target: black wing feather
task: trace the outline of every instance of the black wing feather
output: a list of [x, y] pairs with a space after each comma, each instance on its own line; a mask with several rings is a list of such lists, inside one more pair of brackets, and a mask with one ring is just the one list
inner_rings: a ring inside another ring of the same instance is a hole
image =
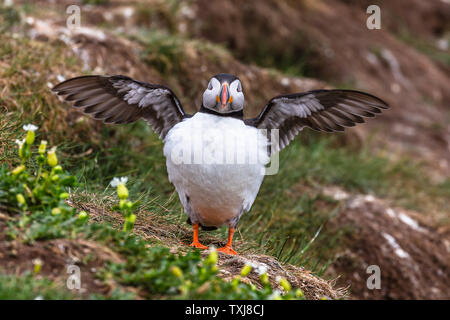
[[176, 124], [188, 116], [184, 111], [179, 100], [169, 87], [137, 81], [125, 76], [118, 75], [109, 77], [92, 75], [73, 78], [60, 83], [55, 86], [52, 91], [63, 97], [67, 101], [72, 102], [74, 107], [79, 108], [85, 113], [98, 120], [102, 120], [106, 123], [113, 123], [117, 124], [134, 122], [141, 118], [145, 119], [159, 136], [164, 139], [168, 131]]
[[279, 147], [274, 152], [282, 149], [288, 145], [293, 139], [304, 127], [308, 127], [314, 130], [326, 132], [339, 132], [344, 131], [345, 127], [350, 127], [354, 126], [358, 123], [364, 123], [364, 118], [372, 117], [381, 113], [383, 109], [389, 109], [388, 104], [382, 100], [370, 94], [354, 90], [322, 90], [324, 89], [300, 93], [282, 95], [272, 98], [259, 115], [258, 117], [244, 120], [245, 124], [263, 129], [279, 129]]

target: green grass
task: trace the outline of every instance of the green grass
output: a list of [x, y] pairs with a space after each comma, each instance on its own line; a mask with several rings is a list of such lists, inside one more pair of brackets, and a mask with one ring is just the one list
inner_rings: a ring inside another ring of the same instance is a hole
[[36, 299], [43, 300], [66, 300], [73, 299], [75, 296], [71, 294], [60, 285], [46, 278], [37, 277], [30, 273], [26, 273], [19, 276], [0, 273], [0, 300], [32, 300]]
[[19, 23], [20, 23], [21, 18], [20, 17], [20, 13], [12, 6], [6, 6], [0, 5], [0, 33], [2, 33], [8, 30], [15, 25]]
[[[283, 49], [277, 48], [270, 43], [265, 41], [261, 41], [261, 34], [257, 33], [254, 37], [249, 37], [248, 41], [250, 41], [251, 45], [249, 45], [250, 49], [237, 54], [240, 59], [253, 63], [262, 67], [276, 69], [285, 74], [295, 76], [316, 77], [320, 71], [316, 69], [318, 64], [316, 61], [319, 53], [308, 46], [296, 45], [288, 49], [287, 50], [284, 46]], [[301, 44], [305, 43], [305, 39], [299, 36], [295, 39], [291, 39], [291, 42], [297, 44]]]

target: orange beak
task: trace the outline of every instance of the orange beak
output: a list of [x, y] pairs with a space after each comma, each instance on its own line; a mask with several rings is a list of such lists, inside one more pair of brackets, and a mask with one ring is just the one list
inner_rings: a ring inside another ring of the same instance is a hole
[[229, 100], [230, 95], [229, 90], [228, 84], [226, 83], [225, 82], [222, 86], [220, 96], [220, 101], [222, 109], [226, 109], [225, 108]]

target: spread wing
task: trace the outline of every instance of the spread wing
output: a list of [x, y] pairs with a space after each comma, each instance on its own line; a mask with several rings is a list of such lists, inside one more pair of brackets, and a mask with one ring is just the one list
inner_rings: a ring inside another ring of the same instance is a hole
[[163, 139], [171, 128], [187, 116], [184, 111], [179, 100], [171, 90], [164, 86], [141, 82], [121, 75], [113, 76], [94, 76], [83, 76], [70, 79], [60, 83], [55, 86], [52, 91], [63, 97], [65, 101], [73, 102], [73, 106], [80, 109], [84, 113], [89, 115], [96, 119], [102, 120], [106, 123], [113, 123], [117, 124], [134, 122], [141, 118], [147, 121], [154, 131]]
[[275, 148], [274, 152], [278, 151], [287, 146], [305, 126], [318, 131], [333, 132], [344, 131], [344, 127], [351, 127], [356, 125], [356, 123], [365, 123], [364, 118], [369, 117], [373, 117], [384, 109], [390, 108], [384, 101], [372, 95], [358, 91], [352, 90], [315, 90], [313, 91], [279, 96], [272, 98], [262, 111], [258, 117], [244, 120], [246, 124], [263, 129], [279, 129], [279, 146]]

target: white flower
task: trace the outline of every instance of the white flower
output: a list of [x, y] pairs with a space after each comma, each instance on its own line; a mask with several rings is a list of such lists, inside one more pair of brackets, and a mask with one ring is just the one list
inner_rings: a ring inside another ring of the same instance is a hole
[[257, 275], [261, 275], [267, 272], [268, 268], [267, 265], [266, 265], [262, 263], [252, 262], [247, 263], [259, 274]]
[[32, 260], [33, 264], [42, 264], [42, 260], [38, 258]]
[[268, 268], [266, 268], [268, 267], [264, 265], [260, 265], [257, 270], [258, 274], [261, 275], [266, 273]]
[[16, 139], [15, 142], [19, 147], [20, 148], [21, 148], [25, 141], [25, 139], [20, 140]]
[[38, 128], [39, 127], [32, 124], [26, 124], [28, 125], [24, 125], [23, 128], [26, 131], [33, 131], [33, 132], [37, 130]]
[[120, 184], [126, 185], [125, 184], [127, 183], [128, 179], [127, 177], [121, 177], [119, 178], [115, 177], [111, 180], [110, 184], [112, 187], [116, 187]]
[[275, 300], [280, 298], [281, 296], [281, 291], [277, 289], [275, 289], [272, 294], [267, 298], [270, 300]]

